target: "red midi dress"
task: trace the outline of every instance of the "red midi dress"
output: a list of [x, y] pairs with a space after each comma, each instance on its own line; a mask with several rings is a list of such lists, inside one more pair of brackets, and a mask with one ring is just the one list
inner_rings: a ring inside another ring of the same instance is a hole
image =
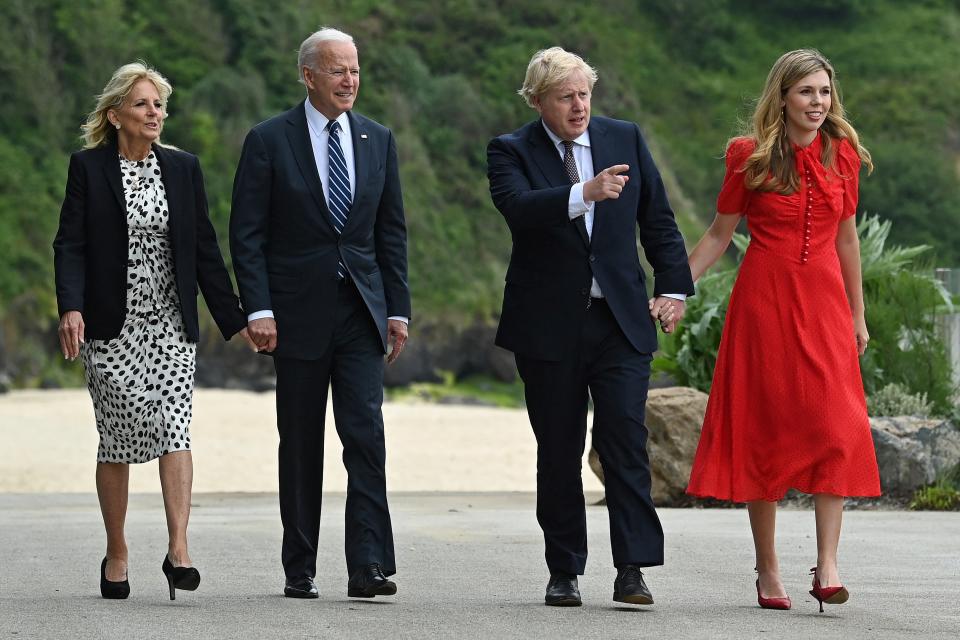
[[750, 138], [736, 138], [727, 150], [725, 179], [718, 200], [717, 213], [746, 215], [751, 240], [731, 294], [702, 431], [687, 490], [692, 495], [733, 501], [780, 500], [791, 487], [808, 494], [824, 493], [845, 496], [879, 496], [879, 475], [866, 407], [850, 307], [847, 299], [835, 243], [840, 221], [855, 214], [858, 196], [859, 155], [845, 139], [832, 141], [835, 155], [832, 168], [821, 163], [822, 142], [820, 135], [808, 147], [794, 147], [801, 188], [791, 195], [748, 190], [741, 170], [755, 143]]

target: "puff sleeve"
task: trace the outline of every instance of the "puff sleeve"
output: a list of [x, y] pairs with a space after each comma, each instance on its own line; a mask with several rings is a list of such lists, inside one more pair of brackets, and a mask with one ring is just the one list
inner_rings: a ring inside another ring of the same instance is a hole
[[742, 169], [745, 161], [753, 151], [754, 143], [750, 138], [740, 137], [731, 141], [725, 155], [726, 171], [722, 186], [717, 201], [717, 213], [746, 215], [751, 193], [746, 186]]

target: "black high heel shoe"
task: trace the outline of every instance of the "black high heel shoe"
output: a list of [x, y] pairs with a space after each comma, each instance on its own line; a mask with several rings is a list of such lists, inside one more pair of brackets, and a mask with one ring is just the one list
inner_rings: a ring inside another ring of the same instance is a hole
[[162, 570], [166, 577], [168, 584], [170, 596], [170, 600], [175, 600], [175, 589], [191, 591], [196, 590], [200, 582], [200, 575], [196, 568], [192, 567], [174, 567], [170, 561], [169, 556], [165, 556], [162, 566]]
[[100, 586], [101, 596], [105, 599], [125, 599], [129, 596], [130, 590], [128, 579], [116, 582], [107, 580], [105, 576], [105, 567], [108, 559], [104, 557], [101, 566]]

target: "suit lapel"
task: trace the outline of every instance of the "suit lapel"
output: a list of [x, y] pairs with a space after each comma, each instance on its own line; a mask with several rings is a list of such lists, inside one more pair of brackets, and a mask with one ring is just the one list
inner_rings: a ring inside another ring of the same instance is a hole
[[[602, 122], [592, 118], [588, 129], [590, 138], [592, 162], [595, 176], [605, 169], [617, 163], [612, 140], [607, 139], [607, 128]], [[605, 211], [610, 207], [611, 203], [615, 203], [618, 201], [609, 199], [595, 203], [593, 223], [593, 234], [595, 238], [599, 228], [603, 226], [602, 220], [606, 217]]]
[[[546, 132], [541, 120], [534, 124], [528, 140], [531, 146], [534, 160], [541, 170], [548, 183], [553, 187], [570, 185], [570, 181], [566, 173], [559, 152]], [[587, 232], [583, 216], [577, 216], [572, 222], [587, 247], [590, 245], [590, 238]]]
[[121, 215], [125, 218], [126, 204], [123, 190], [121, 170], [116, 143], [109, 144], [102, 148], [101, 163], [105, 178], [116, 199]]
[[324, 195], [314, 156], [310, 137], [311, 133], [306, 119], [305, 107], [303, 103], [288, 112], [288, 125], [286, 135], [300, 172], [314, 199], [321, 214], [320, 217], [331, 231], [334, 231], [330, 219], [330, 215]]
[[369, 135], [364, 124], [351, 112], [347, 112], [350, 125], [353, 150], [355, 182], [351, 208], [344, 226], [344, 233], [360, 218], [358, 204], [361, 200], [371, 171], [371, 163], [377, 160], [373, 156]]
[[561, 158], [557, 149], [547, 134], [541, 121], [537, 121], [533, 126], [528, 140], [532, 150], [532, 155], [535, 162], [541, 170], [549, 185], [553, 187], [565, 186], [571, 183], [565, 172]]

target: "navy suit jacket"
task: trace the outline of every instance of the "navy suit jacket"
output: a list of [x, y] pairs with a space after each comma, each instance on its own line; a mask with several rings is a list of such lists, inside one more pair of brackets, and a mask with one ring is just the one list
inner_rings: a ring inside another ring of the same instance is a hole
[[[58, 308], [61, 316], [67, 311], [76, 310], [83, 314], [86, 338], [108, 340], [118, 336], [124, 323], [126, 310], [128, 243], [126, 208], [116, 139], [103, 146], [71, 154], [66, 188], [57, 235], [53, 244]], [[194, 343], [200, 338], [196, 295], [201, 291], [212, 315], [225, 339], [229, 339], [247, 323], [231, 284], [208, 212], [203, 178], [197, 157], [186, 152], [154, 144], [153, 149], [160, 168], [169, 210], [169, 236], [173, 252], [176, 286], [187, 336]]]
[[412, 316], [407, 278], [406, 231], [395, 141], [390, 130], [361, 115], [349, 111], [354, 154], [356, 187], [351, 209], [341, 235], [333, 227], [313, 153], [303, 102], [294, 108], [255, 126], [247, 135], [235, 177], [230, 228], [230, 244], [241, 301], [248, 312], [271, 309], [276, 320], [278, 344], [273, 355], [302, 359], [320, 359], [333, 335], [338, 288], [337, 263], [341, 258], [355, 283], [378, 330], [385, 351], [388, 316]]
[[596, 278], [614, 316], [632, 346], [641, 353], [651, 353], [657, 349], [656, 328], [648, 310], [645, 274], [638, 257], [637, 236], [654, 271], [654, 295], [669, 293], [695, 293], [685, 248], [657, 168], [636, 124], [602, 117], [591, 117], [589, 128], [594, 174], [616, 164], [629, 164], [629, 180], [619, 198], [596, 202], [592, 238], [588, 238], [582, 216], [571, 221], [567, 212], [571, 186], [558, 151], [548, 136], [540, 119], [492, 140], [487, 147], [488, 175], [493, 202], [509, 224], [513, 244], [496, 344], [522, 356], [549, 361], [558, 361], [574, 352], [586, 313], [592, 278]]

